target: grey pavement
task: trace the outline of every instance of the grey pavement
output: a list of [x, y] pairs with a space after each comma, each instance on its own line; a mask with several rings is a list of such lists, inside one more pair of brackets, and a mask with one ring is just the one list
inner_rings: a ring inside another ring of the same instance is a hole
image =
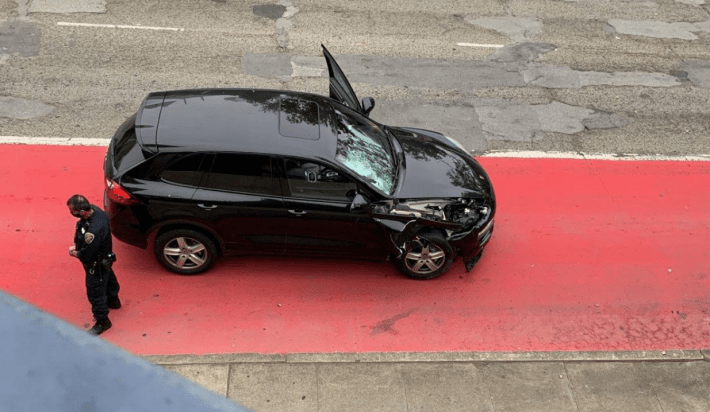
[[490, 352], [301, 354], [273, 355], [243, 354], [194, 356], [149, 356], [145, 358], [212, 391], [258, 412], [277, 411], [527, 411], [559, 412], [614, 411], [635, 412], [710, 411], [710, 350], [686, 350], [681, 351], [527, 352], [502, 353]]

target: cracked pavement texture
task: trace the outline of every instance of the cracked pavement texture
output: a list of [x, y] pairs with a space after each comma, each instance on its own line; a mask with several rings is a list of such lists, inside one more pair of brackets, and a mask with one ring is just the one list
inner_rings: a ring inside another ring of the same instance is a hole
[[[710, 5], [698, 0], [605, 2], [595, 1], [514, 0], [503, 3], [458, 0], [434, 1], [351, 2], [339, 0], [317, 3], [281, 0], [275, 6], [256, 1], [158, 0], [128, 1], [0, 0], [0, 135], [109, 138], [121, 122], [135, 111], [149, 91], [203, 87], [270, 88], [328, 94], [326, 63], [320, 54], [320, 43], [326, 44], [343, 68], [359, 97], [373, 96], [377, 103], [371, 117], [386, 124], [427, 128], [447, 134], [477, 153], [495, 150], [531, 150], [678, 155], [710, 153]], [[58, 22], [180, 28], [184, 31], [169, 31], [59, 26]], [[458, 43], [495, 44], [502, 48], [462, 46]]]

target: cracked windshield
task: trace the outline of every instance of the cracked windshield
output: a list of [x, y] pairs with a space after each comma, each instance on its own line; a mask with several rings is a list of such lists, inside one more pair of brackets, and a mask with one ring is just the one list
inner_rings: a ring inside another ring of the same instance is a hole
[[336, 160], [376, 188], [387, 194], [393, 194], [396, 176], [396, 169], [391, 154], [388, 149], [387, 137], [378, 126], [364, 119], [359, 119], [352, 115], [346, 115], [340, 111], [336, 110], [338, 121], [337, 127], [338, 131], [338, 140], [336, 154]]

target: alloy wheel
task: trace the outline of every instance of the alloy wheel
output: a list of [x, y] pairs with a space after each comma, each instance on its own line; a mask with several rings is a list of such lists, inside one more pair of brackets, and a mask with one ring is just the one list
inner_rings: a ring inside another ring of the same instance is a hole
[[405, 257], [405, 265], [410, 271], [418, 275], [426, 275], [434, 272], [440, 269], [446, 262], [446, 253], [440, 248], [434, 244], [430, 243], [428, 245], [408, 251]]
[[177, 269], [186, 270], [196, 269], [202, 266], [206, 263], [208, 256], [208, 251], [204, 244], [194, 238], [184, 237], [177, 237], [168, 242], [163, 249], [163, 254], [166, 261]]

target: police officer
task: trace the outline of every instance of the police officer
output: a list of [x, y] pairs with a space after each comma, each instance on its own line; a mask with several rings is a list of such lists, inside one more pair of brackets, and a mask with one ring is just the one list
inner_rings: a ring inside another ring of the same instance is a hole
[[77, 223], [74, 239], [74, 245], [69, 248], [69, 254], [81, 260], [86, 276], [86, 285], [88, 299], [92, 306], [92, 312], [96, 321], [89, 333], [98, 335], [109, 329], [112, 325], [108, 317], [108, 309], [119, 309], [121, 305], [118, 294], [120, 288], [111, 266], [115, 260], [115, 256], [112, 251], [112, 238], [108, 218], [104, 211], [92, 204], [82, 195], [75, 195], [67, 200], [67, 205], [71, 214], [80, 219]]

